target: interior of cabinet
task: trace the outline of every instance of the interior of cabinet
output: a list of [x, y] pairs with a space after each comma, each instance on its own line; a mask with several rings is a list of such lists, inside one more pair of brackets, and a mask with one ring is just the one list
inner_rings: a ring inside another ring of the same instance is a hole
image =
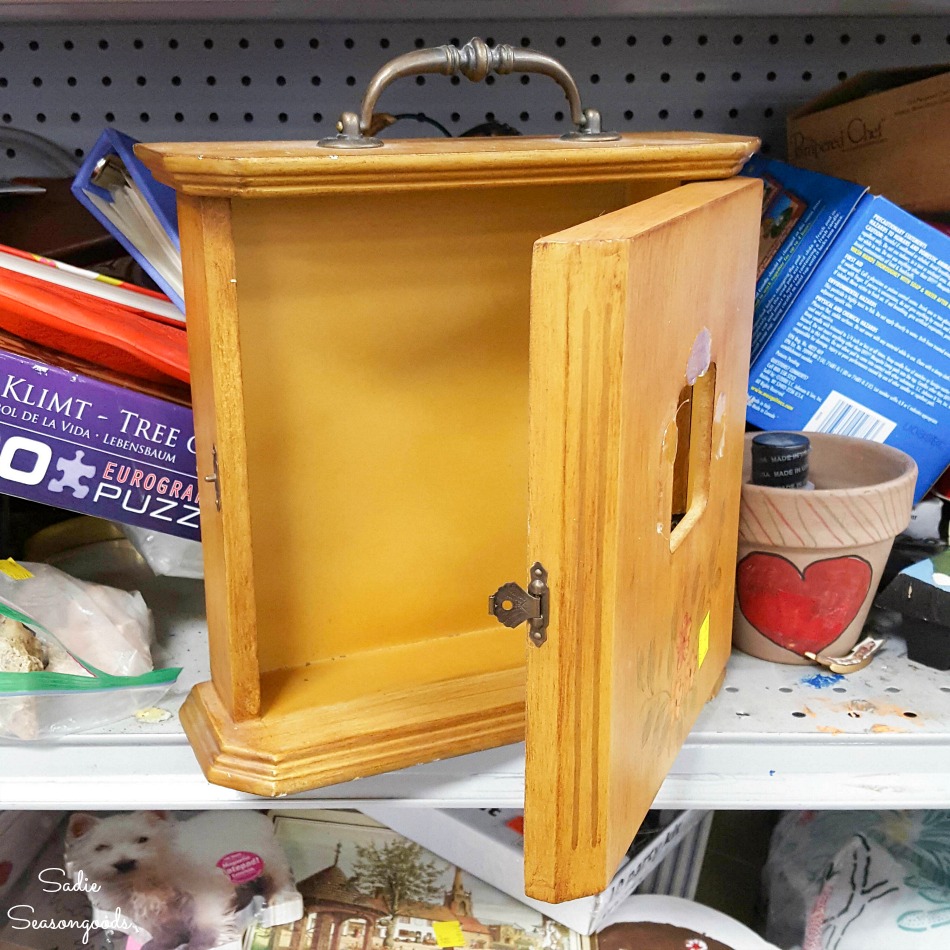
[[[329, 706], [398, 680], [407, 688], [465, 670], [472, 672], [523, 666], [523, 640], [488, 616], [486, 596], [524, 571], [527, 555], [528, 411], [528, 322], [531, 250], [535, 238], [622, 206], [654, 187], [607, 183], [549, 189], [523, 188], [268, 200], [237, 199], [232, 202], [241, 349], [260, 356], [244, 362], [250, 516], [255, 536], [254, 573], [259, 602], [258, 637], [263, 709], [279, 703], [289, 681], [309, 680], [312, 695]], [[278, 565], [285, 550], [300, 552], [306, 583], [296, 585]]]

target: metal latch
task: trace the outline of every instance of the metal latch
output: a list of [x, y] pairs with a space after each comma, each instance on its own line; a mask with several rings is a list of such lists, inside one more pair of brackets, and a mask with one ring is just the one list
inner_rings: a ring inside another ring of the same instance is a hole
[[218, 461], [216, 446], [212, 445], [212, 458], [213, 474], [203, 476], [205, 482], [214, 484], [215, 500], [216, 510], [221, 511], [221, 500]]
[[529, 626], [528, 634], [530, 642], [536, 646], [541, 646], [547, 639], [546, 631], [549, 619], [549, 589], [547, 583], [548, 573], [537, 561], [530, 570], [531, 578], [527, 592], [514, 582], [509, 582], [498, 589], [489, 599], [489, 612], [507, 627], [514, 628], [527, 620]]

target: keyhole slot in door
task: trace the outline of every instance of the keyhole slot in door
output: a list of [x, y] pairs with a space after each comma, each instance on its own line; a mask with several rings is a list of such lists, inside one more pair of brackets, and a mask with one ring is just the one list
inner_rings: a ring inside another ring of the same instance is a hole
[[680, 393], [675, 420], [677, 435], [677, 446], [673, 464], [670, 518], [669, 523], [671, 550], [675, 550], [703, 512], [708, 497], [713, 424], [716, 388], [716, 365], [711, 363], [705, 373], [697, 378], [694, 384], [684, 386]]

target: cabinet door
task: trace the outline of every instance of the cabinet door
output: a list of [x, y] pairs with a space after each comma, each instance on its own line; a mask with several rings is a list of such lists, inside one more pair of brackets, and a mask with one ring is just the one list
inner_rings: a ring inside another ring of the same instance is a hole
[[533, 255], [530, 347], [529, 556], [547, 571], [548, 619], [544, 643], [527, 645], [526, 893], [550, 902], [592, 894], [607, 886], [701, 707], [717, 690], [730, 647], [748, 365], [762, 184], [756, 179], [692, 183], [537, 241]]

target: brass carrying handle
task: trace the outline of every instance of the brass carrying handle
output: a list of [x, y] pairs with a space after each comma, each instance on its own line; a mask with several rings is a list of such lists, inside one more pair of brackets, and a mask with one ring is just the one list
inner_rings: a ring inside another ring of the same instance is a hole
[[464, 76], [474, 82], [483, 81], [492, 71], [504, 76], [513, 72], [534, 73], [549, 76], [561, 86], [569, 103], [574, 130], [561, 137], [573, 141], [611, 141], [619, 139], [618, 133], [602, 131], [600, 111], [583, 108], [576, 83], [566, 68], [558, 61], [540, 51], [503, 44], [491, 47], [477, 36], [460, 48], [450, 45], [412, 51], [392, 59], [373, 76], [362, 99], [360, 113], [344, 112], [337, 124], [338, 136], [320, 140], [319, 146], [339, 148], [369, 148], [383, 146], [382, 140], [365, 135], [371, 125], [376, 104], [383, 91], [397, 79], [427, 73]]

